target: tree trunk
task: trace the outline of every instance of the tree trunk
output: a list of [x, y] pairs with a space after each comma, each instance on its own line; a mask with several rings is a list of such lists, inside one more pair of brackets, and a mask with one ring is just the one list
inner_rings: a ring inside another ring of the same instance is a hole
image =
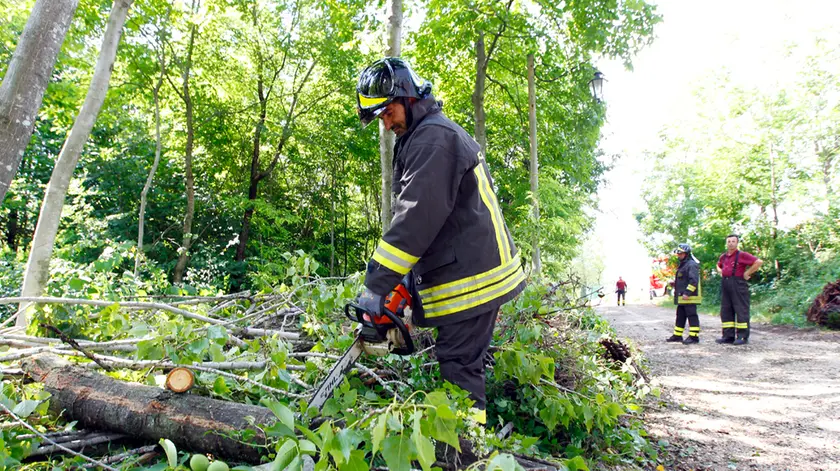
[[486, 86], [486, 69], [487, 61], [485, 49], [484, 35], [484, 31], [479, 31], [475, 45], [476, 53], [476, 77], [472, 99], [474, 110], [475, 121], [474, 128], [475, 140], [480, 146], [482, 155], [486, 156], [486, 149], [487, 145], [486, 138], [486, 116], [484, 108], [484, 93]]
[[[42, 294], [49, 279], [49, 264], [52, 255], [66, 193], [75, 168], [106, 96], [109, 84], [111, 73], [124, 23], [133, 0], [115, 0], [109, 18], [103, 40], [102, 46], [85, 100], [65, 143], [57, 159], [46, 190], [25, 272], [22, 290], [22, 297], [36, 297]], [[21, 304], [16, 324], [19, 327], [27, 327], [26, 309], [29, 304]]]
[[145, 210], [147, 202], [147, 196], [152, 184], [153, 179], [160, 160], [162, 144], [160, 125], [160, 98], [159, 94], [162, 86], [165, 73], [165, 59], [163, 45], [161, 45], [160, 58], [160, 74], [157, 82], [153, 90], [153, 97], [155, 109], [155, 124], [156, 142], [155, 157], [144, 187], [141, 193], [141, 199], [139, 212], [137, 252], [136, 251], [134, 274], [135, 278], [138, 276], [141, 263], [144, 256], [143, 244], [144, 234], [144, 230]]
[[780, 267], [778, 258], [776, 254], [776, 245], [778, 234], [778, 223], [779, 225], [777, 205], [778, 207], [777, 194], [777, 188], [775, 170], [775, 154], [772, 142], [770, 145], [770, 166], [771, 186], [771, 190], [773, 218], [772, 236], [773, 240], [773, 253], [775, 274], [777, 279], [781, 277]]
[[[245, 211], [243, 218], [235, 260], [239, 263], [245, 259], [245, 251], [249, 237], [251, 220], [254, 212], [254, 208], [253, 203], [256, 199], [260, 177], [260, 160], [261, 138], [262, 131], [265, 126], [267, 111], [267, 102], [268, 98], [265, 92], [265, 87], [263, 77], [263, 58], [258, 46], [258, 68], [257, 95], [260, 107], [257, 122], [255, 126], [253, 139], [252, 154], [250, 169], [249, 191], [248, 193], [249, 205]], [[256, 13], [254, 13], [254, 22], [256, 27], [257, 20]]]
[[533, 268], [535, 276], [539, 276], [541, 269], [539, 238], [540, 213], [539, 206], [538, 174], [537, 131], [536, 102], [535, 93], [535, 67], [534, 54], [532, 53], [527, 56], [529, 101], [529, 129], [530, 151], [530, 184], [533, 201], [533, 238], [532, 242], [533, 246]]
[[[385, 129], [383, 122], [379, 119], [380, 151], [381, 175], [381, 209], [380, 217], [383, 236], [390, 227], [392, 216], [392, 197], [393, 191], [392, 187], [393, 169], [393, 150], [395, 142], [395, 134], [389, 130]], [[391, 0], [387, 2], [386, 11], [387, 20], [386, 27], [386, 39], [387, 43], [385, 55], [391, 57], [399, 57], [401, 53], [401, 31], [403, 19], [403, 7], [402, 0]]]
[[[194, 22], [191, 26], [187, 55], [184, 66], [181, 96], [185, 104], [187, 136], [185, 147], [185, 182], [187, 202], [183, 225], [183, 237], [181, 246], [179, 250], [179, 257], [173, 273], [173, 283], [181, 283], [188, 263], [189, 251], [193, 242], [192, 226], [195, 210], [194, 178], [192, 164], [194, 140], [194, 126], [193, 105], [189, 83], [193, 50], [197, 33], [197, 26]], [[200, 2], [194, 0], [191, 9], [192, 13], [196, 13]]]
[[[266, 443], [264, 431], [248, 422], [251, 416], [257, 425], [272, 423], [276, 420], [268, 408], [223, 401], [191, 394], [176, 394], [160, 388], [121, 381], [73, 365], [57, 356], [42, 354], [22, 360], [21, 367], [33, 379], [44, 384], [46, 390], [51, 393], [50, 409], [53, 413], [63, 415], [67, 421], [78, 421], [81, 426], [88, 429], [120, 432], [139, 438], [155, 441], [166, 437], [181, 448], [259, 464], [262, 449], [257, 447]], [[246, 444], [238, 436], [246, 429], [256, 433]]]
[[4, 199], [7, 191], [17, 171], [35, 125], [35, 120], [52, 73], [53, 68], [78, 4], [78, 0], [37, 0], [33, 8], [5, 74], [0, 90], [0, 204]]
[[19, 213], [17, 209], [12, 209], [14, 210], [10, 210], [7, 223], [6, 240], [8, 246], [12, 251], [16, 253], [18, 245], [17, 243], [17, 239], [19, 224], [18, 226], [19, 218]]

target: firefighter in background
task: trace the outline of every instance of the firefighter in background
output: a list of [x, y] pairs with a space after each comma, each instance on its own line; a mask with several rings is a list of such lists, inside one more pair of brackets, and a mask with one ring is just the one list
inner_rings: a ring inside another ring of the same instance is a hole
[[627, 284], [620, 275], [616, 285], [617, 301], [617, 305], [621, 306], [626, 304], [625, 296], [627, 288]]
[[[699, 344], [700, 325], [696, 306], [702, 302], [702, 291], [700, 283], [699, 262], [692, 256], [690, 246], [686, 244], [680, 244], [673, 252], [680, 258], [674, 285], [674, 303], [677, 307], [675, 328], [672, 336], [666, 339], [667, 342], [681, 342], [685, 344]], [[684, 327], [687, 320], [689, 325], [689, 336], [683, 340]]]

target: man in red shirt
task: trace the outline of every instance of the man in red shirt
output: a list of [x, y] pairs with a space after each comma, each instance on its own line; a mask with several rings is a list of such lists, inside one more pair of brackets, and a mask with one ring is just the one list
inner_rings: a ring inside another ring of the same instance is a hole
[[616, 285], [617, 301], [617, 305], [625, 305], [626, 303], [625, 296], [627, 285], [620, 275]]
[[722, 327], [722, 338], [716, 340], [717, 343], [724, 344], [744, 345], [748, 343], [750, 322], [749, 324], [750, 295], [747, 281], [763, 264], [762, 260], [749, 253], [738, 250], [739, 237], [733, 233], [726, 237], [726, 252], [720, 256], [717, 266], [717, 270], [723, 277], [721, 285], [721, 308], [720, 312]]

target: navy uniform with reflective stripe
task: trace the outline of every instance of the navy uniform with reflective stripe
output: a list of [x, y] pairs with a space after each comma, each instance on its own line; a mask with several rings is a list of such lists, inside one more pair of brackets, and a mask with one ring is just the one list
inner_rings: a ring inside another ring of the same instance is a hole
[[[697, 307], [702, 301], [702, 287], [700, 279], [699, 266], [689, 253], [679, 264], [675, 278], [674, 297], [674, 303], [677, 307], [675, 327], [673, 336], [682, 337], [686, 321], [689, 325], [689, 337], [698, 337], [700, 332], [699, 317], [697, 313]], [[683, 295], [687, 295], [687, 299], [683, 299]]]
[[488, 169], [478, 145], [466, 131], [443, 115], [439, 106], [432, 97], [417, 102], [412, 106], [413, 122], [409, 129], [397, 142], [395, 149], [393, 186], [396, 197], [393, 217], [390, 228], [379, 243], [369, 264], [365, 284], [374, 293], [384, 295], [390, 292], [407, 273], [413, 274], [413, 321], [419, 326], [438, 326], [456, 323], [497, 308], [524, 290], [525, 280], [519, 256], [501, 213]]
[[416, 325], [437, 327], [436, 354], [442, 377], [468, 391], [480, 412], [477, 416], [479, 422], [486, 407], [484, 358], [489, 346], [499, 307], [519, 294], [525, 288], [525, 278], [518, 253], [503, 218], [488, 169], [478, 145], [466, 131], [443, 115], [439, 104], [430, 97], [415, 103], [411, 108], [413, 121], [408, 131], [398, 139], [395, 148], [393, 187], [396, 196], [391, 226], [378, 245], [368, 267], [365, 284], [374, 294], [387, 295], [406, 274], [413, 299], [413, 320]]

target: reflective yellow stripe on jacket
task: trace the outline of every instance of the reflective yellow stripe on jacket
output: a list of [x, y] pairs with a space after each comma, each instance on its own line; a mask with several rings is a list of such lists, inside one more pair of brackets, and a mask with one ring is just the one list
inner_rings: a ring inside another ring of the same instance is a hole
[[690, 296], [685, 300], [681, 295], [677, 299], [678, 304], [702, 304], [702, 285], [698, 280], [698, 286], [696, 287], [690, 284], [687, 286], [687, 290], [691, 292], [697, 291], [697, 295]]
[[525, 275], [520, 266], [518, 256], [514, 256], [504, 264], [483, 273], [419, 291], [425, 314], [428, 318], [439, 317], [463, 311], [489, 302], [506, 294], [517, 287], [525, 279]]
[[479, 165], [476, 166], [474, 170], [478, 183], [479, 192], [482, 200], [487, 207], [490, 213], [497, 243], [500, 254], [500, 258], [502, 265], [511, 260], [511, 252], [510, 245], [505, 228], [503, 217], [494, 192], [491, 186], [483, 164], [483, 160], [480, 160]]
[[419, 258], [401, 250], [381, 239], [372, 258], [382, 265], [402, 275], [406, 275], [417, 262]]

